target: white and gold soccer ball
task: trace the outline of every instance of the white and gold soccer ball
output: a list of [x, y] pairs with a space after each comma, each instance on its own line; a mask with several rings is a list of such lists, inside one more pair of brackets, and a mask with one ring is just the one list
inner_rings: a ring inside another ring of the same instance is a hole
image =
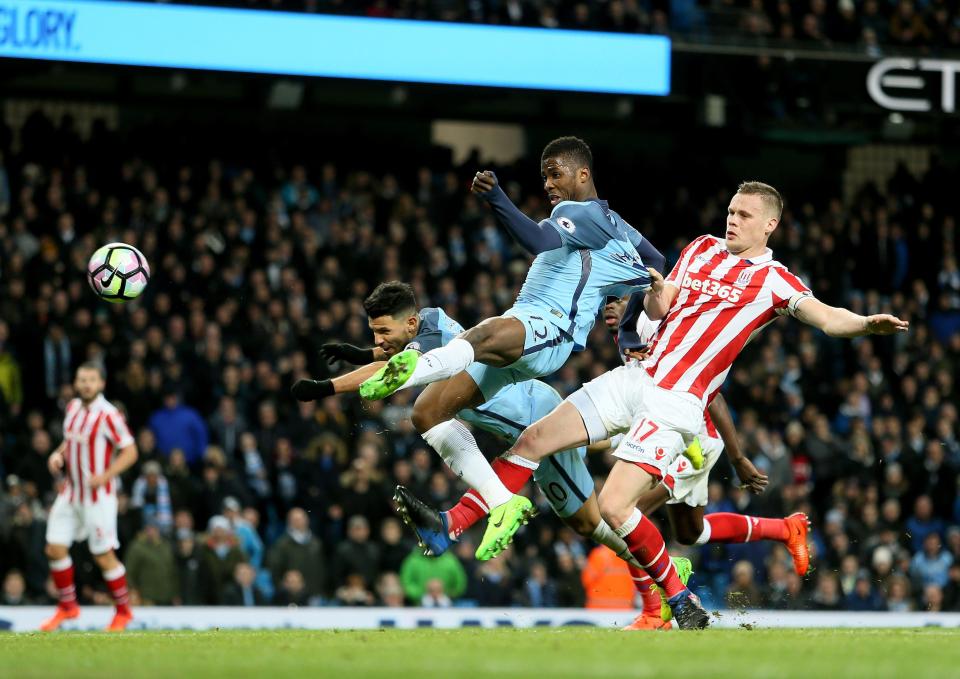
[[87, 276], [92, 289], [101, 299], [113, 303], [122, 303], [138, 297], [148, 285], [150, 270], [147, 260], [139, 250], [125, 243], [115, 242], [103, 246], [94, 252], [88, 263]]

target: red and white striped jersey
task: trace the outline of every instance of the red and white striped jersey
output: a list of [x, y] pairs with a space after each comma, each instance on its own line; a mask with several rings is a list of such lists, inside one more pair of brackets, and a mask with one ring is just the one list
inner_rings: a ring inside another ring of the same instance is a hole
[[134, 440], [123, 417], [115, 407], [101, 393], [85, 408], [79, 398], [72, 399], [67, 407], [64, 422], [64, 440], [66, 444], [64, 454], [67, 483], [62, 492], [67, 495], [72, 503], [95, 502], [104, 494], [115, 495], [115, 484], [113, 480], [98, 489], [90, 488], [88, 481], [92, 476], [103, 473], [109, 467], [114, 449], [118, 450], [132, 444]]
[[651, 357], [645, 363], [648, 373], [660, 388], [689, 392], [701, 398], [714, 393], [722, 384], [734, 360], [746, 344], [761, 330], [779, 315], [795, 313], [798, 304], [813, 296], [808, 287], [782, 264], [774, 259], [770, 250], [752, 259], [743, 259], [728, 252], [724, 240], [711, 235], [703, 235], [691, 242], [682, 252], [679, 260], [665, 281], [678, 288], [678, 293], [670, 309], [658, 328]]

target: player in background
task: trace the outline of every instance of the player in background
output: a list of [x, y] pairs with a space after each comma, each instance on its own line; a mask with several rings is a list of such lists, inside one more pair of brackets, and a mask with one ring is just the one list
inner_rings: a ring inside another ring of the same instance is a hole
[[[687, 245], [666, 281], [655, 275], [649, 294], [630, 302], [623, 320], [627, 327], [637, 319], [642, 308], [652, 320], [660, 320], [650, 357], [643, 368], [627, 372], [618, 368], [586, 384], [547, 417], [527, 429], [510, 452], [528, 463], [515, 465], [514, 474], [528, 474], [554, 449], [563, 449], [629, 431], [613, 455], [618, 458], [600, 495], [601, 513], [626, 541], [635, 557], [664, 588], [681, 626], [707, 626], [708, 618], [696, 598], [679, 582], [658, 529], [636, 507], [643, 494], [655, 486], [700, 431], [705, 400], [719, 388], [737, 355], [751, 338], [780, 315], [790, 315], [833, 336], [850, 338], [873, 334], [885, 335], [908, 330], [908, 323], [888, 314], [865, 316], [818, 302], [804, 283], [774, 259], [766, 243], [779, 222], [783, 200], [774, 187], [758, 182], [743, 182], [729, 204], [724, 239], [705, 234]], [[511, 526], [497, 526], [487, 522], [491, 540], [509, 540]], [[743, 531], [753, 530], [744, 522]]]
[[[440, 348], [421, 354], [415, 351], [400, 352], [360, 386], [360, 395], [367, 400], [381, 399], [401, 388], [428, 385], [415, 404], [412, 419], [415, 427], [455, 472], [474, 488], [491, 511], [491, 522], [517, 529], [530, 515], [533, 507], [527, 498], [513, 494], [530, 478], [527, 472], [519, 485], [509, 478], [505, 485], [492, 470], [467, 429], [453, 418], [460, 409], [481, 406], [504, 386], [551, 374], [562, 366], [573, 351], [582, 349], [606, 294], [621, 296], [649, 288], [648, 264], [662, 267], [663, 257], [599, 197], [593, 180], [592, 154], [586, 143], [574, 137], [563, 137], [550, 142], [542, 152], [541, 167], [545, 190], [553, 207], [550, 218], [538, 224], [521, 213], [500, 188], [493, 172], [477, 172], [471, 189], [490, 203], [501, 223], [535, 258], [514, 306], [499, 317], [487, 319]], [[506, 545], [484, 539], [477, 549], [477, 558], [484, 561], [498, 554]], [[526, 461], [516, 458], [517, 466], [523, 467]]]
[[50, 511], [46, 534], [46, 555], [49, 560], [51, 574], [59, 593], [59, 602], [55, 614], [42, 623], [40, 629], [44, 631], [56, 630], [66, 620], [77, 618], [80, 614], [74, 582], [74, 567], [68, 551], [72, 543], [86, 539], [91, 553], [114, 599], [116, 611], [107, 631], [123, 631], [132, 620], [124, 566], [113, 551], [119, 547], [117, 536], [117, 477], [135, 463], [138, 453], [134, 440], [121, 413], [102, 394], [105, 384], [104, 370], [97, 363], [87, 362], [77, 368], [74, 385], [77, 396], [68, 403], [63, 424], [64, 440], [48, 458], [48, 467], [54, 476], [64, 474], [65, 482]]
[[[338, 393], [356, 392], [361, 383], [383, 365], [383, 361], [402, 351], [425, 352], [444, 346], [464, 330], [440, 308], [418, 309], [413, 289], [409, 284], [393, 281], [380, 284], [363, 303], [376, 344], [371, 349], [335, 343], [324, 345], [320, 353], [330, 361], [341, 360], [363, 366], [344, 375], [325, 380], [298, 380], [291, 389], [294, 396], [303, 401], [320, 399]], [[624, 543], [600, 517], [593, 479], [584, 463], [585, 447], [580, 447], [557, 454], [533, 476], [544, 491], [557, 515], [577, 533], [607, 546], [629, 563], [634, 561]], [[553, 388], [537, 379], [517, 384], [507, 384], [481, 406], [457, 411], [457, 417], [512, 444], [525, 427], [554, 409], [562, 400]], [[467, 528], [488, 514], [488, 508], [475, 490], [469, 490], [454, 510], [442, 515], [429, 508], [404, 487], [398, 485], [395, 497], [404, 521], [413, 528], [428, 555], [438, 556], [447, 550]], [[500, 459], [493, 461], [494, 472], [503, 467]]]

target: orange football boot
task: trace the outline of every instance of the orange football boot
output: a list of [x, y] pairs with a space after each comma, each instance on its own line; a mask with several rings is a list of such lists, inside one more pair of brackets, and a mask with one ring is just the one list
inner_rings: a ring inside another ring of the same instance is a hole
[[624, 631], [649, 630], [671, 630], [673, 625], [668, 621], [664, 621], [659, 614], [653, 615], [639, 614], [631, 624], [621, 629]]
[[785, 542], [786, 547], [793, 558], [796, 573], [801, 576], [806, 575], [809, 569], [810, 556], [807, 541], [807, 537], [810, 523], [807, 515], [798, 512], [790, 515], [784, 519], [790, 535]]
[[42, 622], [39, 628], [42, 631], [48, 632], [57, 630], [64, 621], [77, 618], [80, 614], [80, 607], [75, 605], [68, 608], [58, 606], [55, 611], [54, 615]]
[[107, 626], [106, 631], [113, 632], [117, 632], [124, 631], [133, 619], [132, 614], [126, 613], [116, 612], [110, 624]]

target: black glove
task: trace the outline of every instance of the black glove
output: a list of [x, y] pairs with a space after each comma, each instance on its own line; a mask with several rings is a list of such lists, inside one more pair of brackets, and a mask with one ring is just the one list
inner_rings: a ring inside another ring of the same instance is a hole
[[299, 379], [291, 388], [291, 393], [297, 400], [304, 401], [312, 401], [321, 399], [335, 394], [335, 390], [332, 381], [328, 379], [322, 380], [315, 380]]
[[322, 346], [319, 352], [321, 357], [327, 360], [328, 364], [332, 364], [337, 361], [343, 361], [354, 365], [367, 364], [373, 362], [374, 358], [374, 352], [373, 348], [366, 349], [343, 343], [327, 343]]

